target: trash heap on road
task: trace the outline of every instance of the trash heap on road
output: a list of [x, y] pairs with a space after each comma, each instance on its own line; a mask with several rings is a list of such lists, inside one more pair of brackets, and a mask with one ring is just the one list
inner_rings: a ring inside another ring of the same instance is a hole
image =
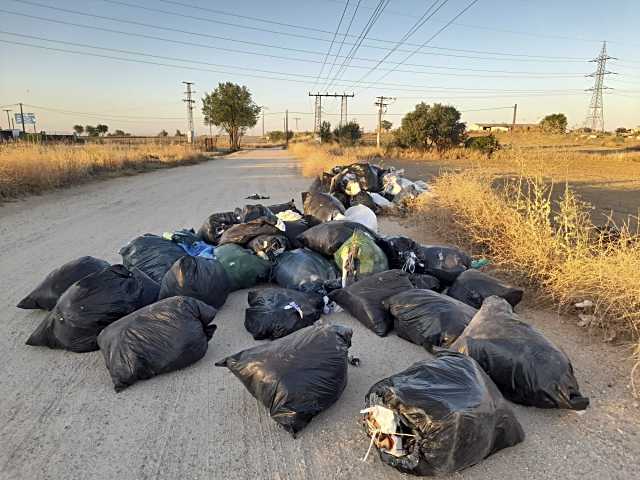
[[18, 304], [19, 308], [49, 310], [26, 344], [78, 352], [101, 351], [117, 392], [142, 380], [189, 366], [204, 357], [217, 326], [212, 322], [232, 291], [250, 288], [243, 326], [255, 340], [266, 340], [215, 363], [228, 368], [269, 411], [271, 418], [295, 436], [317, 415], [338, 401], [346, 386], [348, 365], [360, 362], [348, 356], [353, 330], [326, 322], [332, 312], [343, 309], [381, 338], [394, 331], [400, 338], [425, 348], [425, 359], [373, 385], [366, 395], [360, 418], [371, 449], [377, 448], [381, 461], [403, 472], [418, 475], [448, 474], [472, 466], [493, 453], [523, 441], [525, 435], [508, 401], [543, 408], [585, 409], [590, 401], [580, 393], [570, 360], [565, 353], [513, 312], [525, 292], [475, 268], [487, 262], [473, 261], [467, 253], [452, 245], [424, 245], [406, 236], [385, 236], [379, 231], [377, 217], [405, 200], [428, 191], [428, 184], [406, 180], [401, 172], [368, 163], [355, 163], [320, 175], [302, 195], [302, 212], [292, 201], [275, 205], [249, 204], [231, 211], [211, 213], [198, 229], [137, 236], [119, 250], [123, 264], [113, 265], [93, 257], [82, 257], [58, 267]]

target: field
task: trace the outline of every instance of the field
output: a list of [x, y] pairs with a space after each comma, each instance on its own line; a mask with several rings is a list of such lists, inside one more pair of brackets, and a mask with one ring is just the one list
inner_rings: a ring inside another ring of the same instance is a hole
[[[640, 338], [640, 239], [637, 216], [640, 205], [640, 152], [635, 145], [614, 149], [605, 145], [568, 146], [552, 138], [557, 148], [521, 143], [501, 150], [489, 157], [459, 149], [449, 151], [442, 155], [409, 150], [379, 150], [373, 147], [340, 148], [306, 144], [293, 145], [292, 150], [301, 160], [303, 172], [308, 176], [333, 166], [361, 160], [368, 160], [405, 168], [408, 178], [426, 178], [431, 182], [434, 195], [425, 196], [408, 205], [412, 221], [437, 234], [442, 240], [463, 246], [476, 255], [489, 257], [494, 265], [525, 284], [540, 291], [542, 299], [551, 302], [562, 310], [570, 310], [574, 303], [587, 299], [595, 303], [594, 315], [582, 324], [593, 331], [602, 333], [602, 338], [625, 345]], [[640, 357], [640, 345], [635, 352]]]
[[131, 145], [100, 144], [74, 145], [41, 145], [25, 143], [0, 145], [0, 200], [18, 197], [27, 194], [39, 193], [51, 189], [72, 185], [92, 179], [113, 175], [133, 174], [143, 171], [199, 162], [210, 158], [186, 145], [155, 145], [151, 144]]

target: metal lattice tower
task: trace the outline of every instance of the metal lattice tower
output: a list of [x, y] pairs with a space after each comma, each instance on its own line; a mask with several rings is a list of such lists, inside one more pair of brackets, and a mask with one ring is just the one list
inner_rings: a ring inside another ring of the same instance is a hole
[[340, 121], [339, 125], [342, 126], [346, 124], [348, 120], [347, 119], [348, 114], [347, 99], [349, 97], [343, 96], [341, 98], [341, 104]]
[[321, 101], [322, 97], [328, 97], [341, 98], [340, 127], [347, 122], [347, 98], [354, 98], [354, 94], [345, 94], [347, 93], [339, 94], [335, 93], [331, 94], [327, 93], [309, 93], [309, 96], [315, 97], [314, 128], [314, 133], [319, 134], [322, 122], [322, 103]]
[[606, 42], [604, 42], [599, 56], [591, 60], [591, 62], [596, 62], [597, 66], [596, 71], [585, 76], [590, 77], [594, 77], [595, 81], [593, 87], [585, 90], [592, 92], [592, 95], [587, 116], [585, 122], [585, 126], [590, 128], [594, 131], [604, 131], [603, 90], [611, 88], [604, 86], [604, 79], [605, 75], [616, 73], [606, 70], [606, 64], [607, 60], [615, 60], [616, 58], [607, 55], [606, 48]]
[[186, 98], [182, 100], [186, 103], [187, 109], [188, 130], [187, 133], [189, 142], [193, 144], [195, 133], [194, 128], [193, 111], [195, 102], [192, 98], [192, 94], [195, 93], [192, 89], [193, 82], [189, 82], [183, 81], [182, 83], [186, 85], [186, 90], [185, 92]]
[[319, 134], [321, 126], [322, 120], [321, 121], [322, 107], [321, 96], [318, 94], [315, 98], [314, 124], [314, 133]]

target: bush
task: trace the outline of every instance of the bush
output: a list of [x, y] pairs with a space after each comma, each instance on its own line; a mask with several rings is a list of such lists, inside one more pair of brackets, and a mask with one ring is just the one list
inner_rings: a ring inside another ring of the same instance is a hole
[[362, 135], [362, 131], [358, 123], [354, 121], [351, 121], [335, 129], [334, 132], [335, 139], [342, 145], [353, 145], [360, 139]]
[[440, 104], [428, 105], [423, 102], [415, 106], [415, 110], [407, 114], [402, 120], [400, 128], [395, 131], [394, 139], [396, 144], [401, 147], [412, 147], [426, 149], [436, 148], [440, 152], [458, 144], [464, 139], [465, 129], [465, 124], [459, 121], [461, 116], [459, 111], [453, 106], [444, 106]]
[[[270, 142], [281, 142], [285, 141], [285, 136], [284, 131], [270, 131], [272, 132], [268, 132], [267, 136]], [[293, 133], [292, 131], [288, 131], [288, 137], [289, 139], [293, 138]]]
[[487, 136], [473, 137], [467, 139], [464, 144], [465, 148], [467, 148], [478, 151], [485, 154], [490, 155], [500, 148], [499, 141], [492, 134]]
[[558, 113], [552, 114], [546, 116], [541, 120], [540, 125], [544, 131], [552, 133], [560, 133], [565, 134], [567, 127], [567, 117], [562, 113]]
[[331, 125], [330, 122], [323, 121], [320, 127], [319, 135], [322, 143], [328, 143], [332, 141]]

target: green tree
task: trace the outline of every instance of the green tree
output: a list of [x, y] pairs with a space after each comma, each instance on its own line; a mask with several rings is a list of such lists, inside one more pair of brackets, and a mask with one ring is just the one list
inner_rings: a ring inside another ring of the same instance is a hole
[[395, 132], [395, 141], [399, 146], [429, 149], [434, 148], [441, 152], [448, 148], [460, 144], [465, 138], [465, 124], [460, 121], [460, 113], [455, 107], [442, 105], [437, 103], [431, 106], [423, 102], [415, 106], [415, 111], [407, 113], [402, 120], [401, 125]]
[[99, 124], [95, 127], [99, 135], [104, 135], [108, 132], [109, 128], [107, 125], [103, 124]]
[[[280, 142], [285, 140], [285, 136], [284, 131], [272, 131], [267, 133], [267, 136], [270, 142]], [[292, 131], [288, 131], [288, 139], [292, 139], [294, 135]]]
[[557, 113], [555, 114], [551, 114], [546, 116], [541, 120], [540, 125], [543, 130], [552, 133], [565, 133], [567, 128], [567, 117], [562, 113]]
[[479, 151], [486, 154], [490, 156], [497, 150], [501, 147], [496, 137], [490, 134], [490, 135], [475, 137], [471, 137], [466, 140], [464, 144], [466, 148]]
[[160, 137], [167, 137], [169, 135], [167, 131], [163, 129], [158, 135]]
[[391, 130], [393, 123], [387, 120], [382, 120], [381, 122], [381, 126], [383, 131], [387, 132]]
[[175, 135], [173, 136], [180, 137], [184, 136], [179, 129], [176, 129]]
[[86, 125], [85, 128], [86, 134], [92, 137], [98, 136], [99, 134], [98, 128], [90, 125]]
[[630, 132], [631, 131], [624, 127], [619, 127], [618, 129], [617, 127], [615, 131], [616, 135], [623, 135]]
[[75, 125], [74, 124], [73, 129], [77, 135], [80, 135], [85, 132], [83, 131], [85, 130], [83, 126], [81, 125]]
[[334, 130], [334, 135], [336, 139], [340, 144], [345, 145], [352, 145], [356, 143], [362, 136], [362, 132], [360, 127], [358, 123], [354, 121], [350, 121]]
[[126, 134], [123, 130], [119, 129], [116, 129], [114, 132], [114, 136], [126, 136]]
[[206, 94], [202, 101], [203, 105], [202, 110], [204, 117], [204, 124], [213, 125], [223, 128], [229, 136], [231, 150], [238, 150], [240, 146], [240, 139], [247, 129], [256, 125], [260, 109], [252, 99], [251, 93], [246, 87], [229, 82], [225, 83], [219, 83], [217, 88], [212, 92]]
[[319, 136], [322, 143], [327, 143], [332, 141], [331, 125], [330, 122], [324, 121], [321, 124], [319, 132]]

